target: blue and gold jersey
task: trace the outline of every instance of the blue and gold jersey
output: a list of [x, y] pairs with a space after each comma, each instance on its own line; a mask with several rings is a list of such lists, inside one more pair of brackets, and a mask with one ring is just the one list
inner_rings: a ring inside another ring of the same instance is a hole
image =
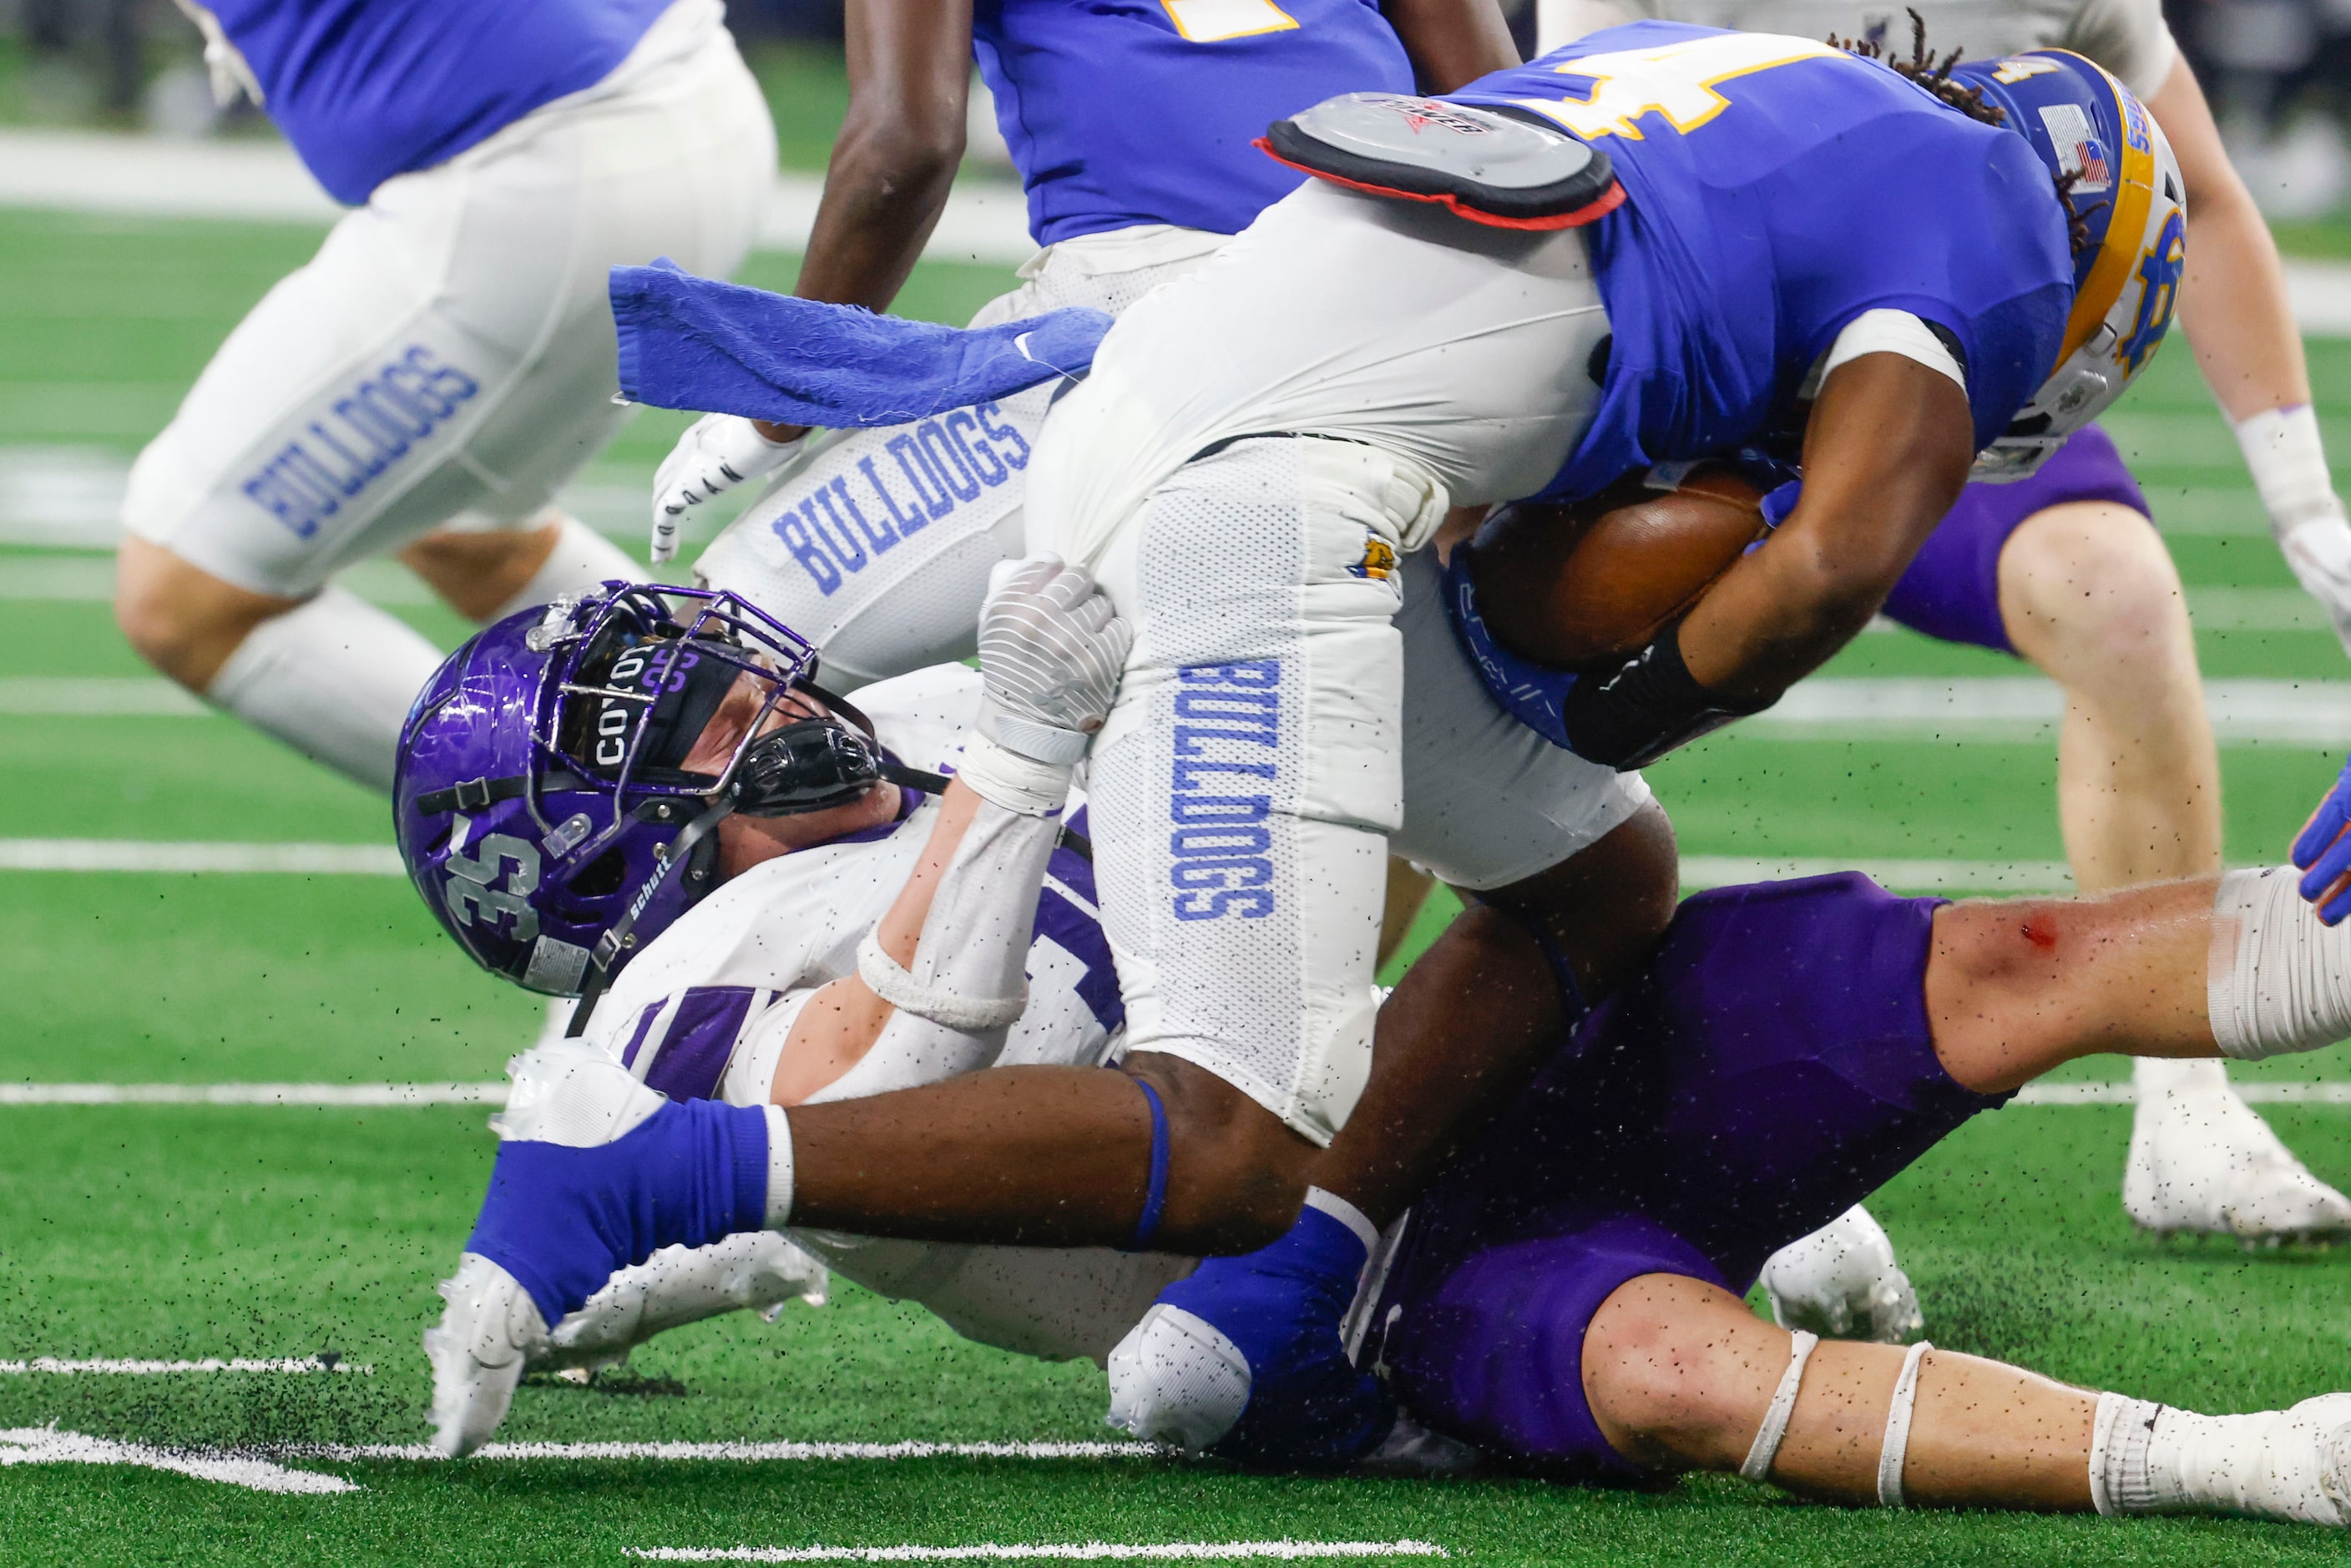
[[1627, 197], [1589, 229], [1593, 267], [1614, 330], [1594, 423], [1545, 496], [1581, 497], [1636, 465], [1741, 449], [1800, 429], [1795, 396], [1809, 371], [1846, 324], [1871, 308], [1906, 309], [1945, 331], [1963, 357], [1979, 449], [1999, 435], [2056, 365], [2075, 282], [2064, 215], [2046, 167], [2021, 135], [1968, 119], [1882, 66], [1804, 39], [1647, 22], [1598, 32], [1520, 68], [1486, 77], [1454, 97], [1466, 102], [1535, 110], [1610, 155]]
[[1301, 176], [1252, 149], [1270, 123], [1341, 93], [1362, 90], [1412, 91], [1412, 70], [1396, 36], [1367, 0], [979, 0], [974, 13], [974, 53], [995, 99], [998, 122], [1028, 193], [1030, 232], [1040, 245], [1138, 225], [1164, 224], [1224, 234], [1237, 233], [1298, 183]]

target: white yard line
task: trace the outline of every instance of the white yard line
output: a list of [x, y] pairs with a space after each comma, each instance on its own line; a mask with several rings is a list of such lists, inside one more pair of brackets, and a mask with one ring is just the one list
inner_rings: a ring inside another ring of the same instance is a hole
[[[2127, 1105], [2136, 1103], [2135, 1087], [2128, 1080], [2106, 1082], [2030, 1084], [2019, 1092], [2014, 1103], [2043, 1106]], [[2351, 1082], [2232, 1082], [2231, 1087], [2249, 1103], [2351, 1105]]]
[[[508, 1087], [504, 1082], [406, 1084], [251, 1083], [195, 1084], [0, 1083], [0, 1107], [141, 1104], [373, 1108], [504, 1103]], [[496, 1457], [629, 1457], [639, 1448], [659, 1448], [664, 1457], [771, 1458], [901, 1458], [948, 1452], [1036, 1458], [1121, 1453], [1134, 1446], [1114, 1444], [1076, 1445], [768, 1445], [757, 1455], [737, 1452], [744, 1445], [573, 1445], [561, 1450], [502, 1452]], [[2021, 1092], [2015, 1103], [2027, 1105], [2126, 1105], [2136, 1103], [2131, 1083], [2124, 1082], [2032, 1085]], [[2246, 1101], [2256, 1103], [2351, 1104], [2351, 1082], [2252, 1082], [2233, 1085]], [[426, 1449], [392, 1448], [338, 1450], [349, 1457], [424, 1457]], [[239, 1364], [229, 1370], [324, 1370], [303, 1364]], [[156, 1364], [154, 1370], [208, 1369], [196, 1364]], [[0, 1361], [0, 1374], [24, 1370], [26, 1364]], [[709, 1455], [698, 1455], [699, 1447], [713, 1447]]]
[[1296, 1560], [1389, 1557], [1450, 1557], [1446, 1548], [1430, 1542], [1405, 1539], [1393, 1541], [1306, 1541], [1191, 1542], [1137, 1544], [1102, 1542], [1018, 1544], [987, 1543], [966, 1546], [661, 1548], [625, 1548], [624, 1554], [643, 1559], [678, 1562], [732, 1561], [774, 1563], [854, 1562], [870, 1563], [988, 1561]]
[[0, 1465], [68, 1463], [125, 1466], [169, 1471], [196, 1479], [258, 1491], [281, 1494], [334, 1494], [361, 1490], [357, 1484], [340, 1476], [288, 1469], [271, 1460], [248, 1454], [193, 1452], [161, 1448], [44, 1427], [0, 1429]]
[[[1926, 677], [1823, 677], [1799, 683], [1770, 710], [1742, 721], [1727, 734], [1772, 739], [2035, 739], [2053, 735], [2064, 709], [2061, 691], [2053, 683], [2038, 677], [1929, 678]], [[2215, 736], [2223, 746], [2280, 744], [2325, 747], [2351, 740], [2351, 680], [2216, 679], [2205, 682], [2206, 699]]]
[[[471, 1461], [516, 1461], [648, 1460], [670, 1462], [741, 1462], [899, 1461], [947, 1458], [1040, 1460], [1150, 1458], [1166, 1451], [1152, 1444], [1101, 1441], [1055, 1442], [523, 1442], [486, 1444], [471, 1457]], [[274, 1445], [265, 1451], [277, 1458], [343, 1461], [382, 1460], [444, 1462], [431, 1448], [418, 1445]]]
[[390, 844], [267, 843], [61, 839], [0, 839], [0, 871], [98, 873], [199, 873], [398, 876], [405, 873], [397, 849]]
[[508, 1085], [502, 1082], [422, 1083], [337, 1083], [246, 1082], [202, 1084], [58, 1082], [47, 1083], [0, 1083], [0, 1106], [166, 1104], [180, 1105], [365, 1108], [505, 1103]]
[[30, 716], [204, 717], [215, 711], [172, 682], [154, 677], [75, 677], [0, 676], [0, 714]]
[[[103, 214], [327, 225], [343, 215], [283, 142], [192, 141], [84, 131], [11, 130], [0, 132], [0, 205]], [[1016, 266], [1038, 249], [1028, 232], [1026, 198], [1013, 183], [966, 182], [956, 186], [925, 251], [926, 259]], [[778, 172], [758, 232], [758, 248], [788, 253], [804, 250], [823, 186], [820, 175]]]
[[193, 1360], [163, 1360], [117, 1358], [67, 1359], [45, 1356], [21, 1360], [0, 1360], [0, 1375], [120, 1375], [141, 1376], [213, 1374], [219, 1373], [290, 1375], [331, 1374], [373, 1375], [373, 1364], [338, 1361], [331, 1363], [314, 1357], [294, 1359], [206, 1358]]
[[1886, 887], [1899, 891], [1935, 892], [2071, 893], [2074, 883], [2065, 862], [1910, 859], [1859, 859], [1831, 857], [1743, 857], [1686, 855], [1680, 861], [1681, 885], [1685, 891], [1858, 871]]
[[[2053, 736], [2063, 712], [2062, 692], [2053, 683], [2036, 676], [1952, 678], [1923, 677], [1819, 677], [1801, 683], [1771, 709], [1740, 722], [1727, 734], [1777, 740], [2041, 739]], [[2223, 746], [2287, 745], [2326, 747], [2351, 742], [2351, 680], [2223, 678], [2205, 682], [2206, 703], [2217, 740]], [[0, 677], [0, 715], [199, 717], [215, 711], [171, 683], [152, 676]]]

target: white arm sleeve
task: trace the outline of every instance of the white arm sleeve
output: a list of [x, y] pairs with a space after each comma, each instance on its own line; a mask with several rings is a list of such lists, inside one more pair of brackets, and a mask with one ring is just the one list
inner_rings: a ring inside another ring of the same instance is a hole
[[1967, 385], [1964, 372], [1949, 348], [1917, 315], [1906, 311], [1882, 308], [1864, 312], [1843, 329], [1822, 363], [1817, 379], [1822, 382], [1840, 365], [1868, 353], [1891, 352], [1909, 358], [1950, 378], [1965, 392]]
[[[925, 995], [978, 1001], [1023, 995], [1040, 890], [1061, 826], [1060, 819], [1028, 816], [983, 801], [940, 879], [906, 977]], [[811, 1103], [845, 1099], [925, 1083], [989, 1066], [1003, 1048], [1008, 1024], [968, 1030], [898, 1007], [872, 1049], [854, 1067], [809, 1099]]]
[[2179, 57], [2178, 47], [2164, 19], [2159, 0], [2085, 0], [2062, 42], [2110, 71], [2143, 100], [2162, 88]]

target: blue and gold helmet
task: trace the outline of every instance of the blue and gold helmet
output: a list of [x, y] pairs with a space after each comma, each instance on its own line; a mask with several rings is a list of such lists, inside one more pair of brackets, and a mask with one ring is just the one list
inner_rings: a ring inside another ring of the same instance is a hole
[[2026, 137], [2064, 192], [2074, 246], [2074, 300], [2053, 371], [2002, 435], [1978, 456], [1972, 477], [1991, 482], [2025, 477], [2070, 437], [2114, 403], [2152, 359], [2172, 321], [2187, 250], [2184, 187], [2171, 148], [2143, 103], [2112, 75], [2083, 56], [2053, 48], [1955, 67], [1951, 80], [1980, 90], [1984, 101], [2001, 110], [2005, 126]]

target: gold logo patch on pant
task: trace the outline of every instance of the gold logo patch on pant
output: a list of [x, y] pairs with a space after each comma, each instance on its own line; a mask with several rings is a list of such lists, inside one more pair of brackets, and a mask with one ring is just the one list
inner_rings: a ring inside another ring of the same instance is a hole
[[1360, 578], [1383, 580], [1393, 580], [1397, 563], [1397, 556], [1394, 548], [1384, 540], [1374, 535], [1366, 535], [1364, 557], [1358, 563], [1348, 568], [1351, 573]]

